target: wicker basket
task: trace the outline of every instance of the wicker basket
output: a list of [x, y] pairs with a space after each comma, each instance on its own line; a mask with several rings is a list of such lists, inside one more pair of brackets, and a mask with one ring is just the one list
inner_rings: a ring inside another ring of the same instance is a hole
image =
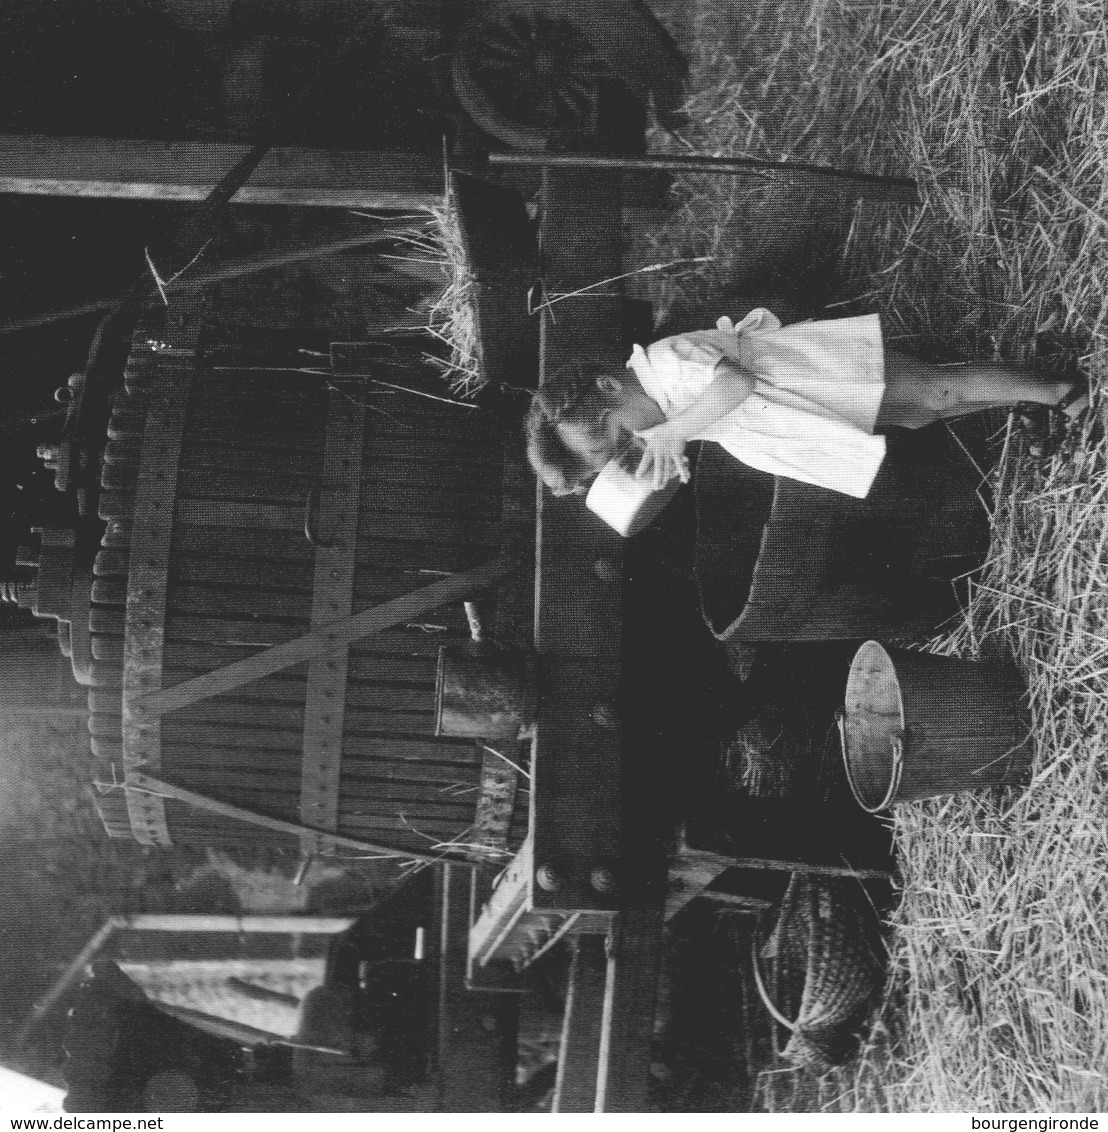
[[779, 1055], [793, 1064], [821, 1072], [842, 1061], [852, 1048], [854, 1032], [884, 979], [884, 953], [878, 917], [857, 880], [793, 873], [769, 931], [754, 934], [753, 966], [756, 988], [772, 1018], [789, 1032], [789, 1039]]

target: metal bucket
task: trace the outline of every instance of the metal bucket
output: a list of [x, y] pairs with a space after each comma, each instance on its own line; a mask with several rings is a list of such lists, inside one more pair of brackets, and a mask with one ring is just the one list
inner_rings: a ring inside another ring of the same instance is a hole
[[1034, 747], [1024, 684], [1014, 666], [983, 663], [899, 649], [887, 650], [876, 641], [867, 641], [856, 654], [850, 668], [840, 726], [846, 775], [857, 802], [870, 813], [885, 810], [898, 801], [911, 801], [985, 786], [1015, 784], [1027, 779]]
[[526, 736], [533, 726], [535, 717], [535, 678], [533, 658], [522, 650], [481, 641], [442, 646], [439, 651], [436, 690], [435, 735], [440, 736], [478, 738], [489, 740], [513, 740]]

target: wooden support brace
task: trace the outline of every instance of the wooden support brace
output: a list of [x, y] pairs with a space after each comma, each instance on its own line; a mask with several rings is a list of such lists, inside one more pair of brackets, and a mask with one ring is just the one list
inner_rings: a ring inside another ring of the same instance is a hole
[[[250, 152], [250, 145], [201, 141], [168, 141], [90, 137], [52, 137], [40, 135], [0, 135], [0, 193], [189, 201], [204, 201], [228, 170]], [[441, 160], [435, 154], [341, 151], [272, 146], [232, 198], [237, 203], [297, 205], [413, 211], [429, 211], [442, 201], [445, 189]]]
[[608, 940], [608, 952], [596, 1092], [595, 1112], [643, 1113], [649, 1109], [648, 1087], [655, 1008], [661, 961], [663, 918], [662, 908], [640, 907], [629, 909], [618, 916]]
[[301, 838], [311, 835], [325, 834], [329, 846], [351, 849], [373, 858], [424, 860], [430, 863], [442, 863], [449, 855], [422, 853], [414, 849], [391, 847], [318, 829], [231, 804], [154, 777], [135, 772], [128, 774], [124, 784], [128, 794], [144, 794], [159, 799], [171, 799], [207, 812], [279, 833]]
[[880, 869], [814, 864], [805, 862], [779, 859], [747, 857], [736, 858], [713, 852], [680, 846], [669, 868], [665, 914], [665, 920], [669, 920], [706, 889], [727, 870], [733, 868], [756, 869], [867, 880], [872, 879], [890, 879], [891, 873]]
[[562, 1027], [559, 1059], [552, 1108], [553, 1112], [593, 1112], [595, 1107], [608, 960], [603, 936], [582, 936], [575, 941]]
[[[336, 388], [330, 394], [323, 458], [322, 483], [307, 504], [311, 512], [314, 500], [316, 514], [306, 517], [306, 530], [315, 548], [315, 559], [311, 618], [312, 630], [319, 630], [338, 617], [348, 617], [352, 611], [358, 530], [361, 476], [366, 410], [363, 403]], [[316, 656], [308, 661], [303, 724], [300, 814], [301, 822], [316, 829], [338, 830], [339, 802], [349, 649], [346, 645], [324, 656]], [[328, 838], [306, 833], [301, 839], [301, 852], [308, 856], [328, 850]]]

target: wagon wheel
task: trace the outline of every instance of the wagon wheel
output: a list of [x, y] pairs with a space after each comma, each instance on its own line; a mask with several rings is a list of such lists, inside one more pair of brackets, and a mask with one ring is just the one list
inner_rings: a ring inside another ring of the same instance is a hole
[[453, 49], [452, 74], [455, 93], [468, 115], [488, 134], [517, 149], [544, 150], [557, 134], [596, 130], [599, 85], [607, 70], [584, 34], [568, 20], [542, 12], [508, 5], [463, 27]]

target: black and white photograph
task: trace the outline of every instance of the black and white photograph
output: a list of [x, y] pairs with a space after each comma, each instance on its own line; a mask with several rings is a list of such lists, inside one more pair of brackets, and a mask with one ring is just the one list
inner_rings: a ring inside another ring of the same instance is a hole
[[927, 1114], [964, 1129], [1095, 1129], [1108, 1101], [1108, 22], [1103, 0], [0, 0], [0, 1112], [13, 1128], [111, 1127], [66, 1120], [122, 1113], [131, 1128], [195, 1129], [206, 1114], [792, 1114]]

